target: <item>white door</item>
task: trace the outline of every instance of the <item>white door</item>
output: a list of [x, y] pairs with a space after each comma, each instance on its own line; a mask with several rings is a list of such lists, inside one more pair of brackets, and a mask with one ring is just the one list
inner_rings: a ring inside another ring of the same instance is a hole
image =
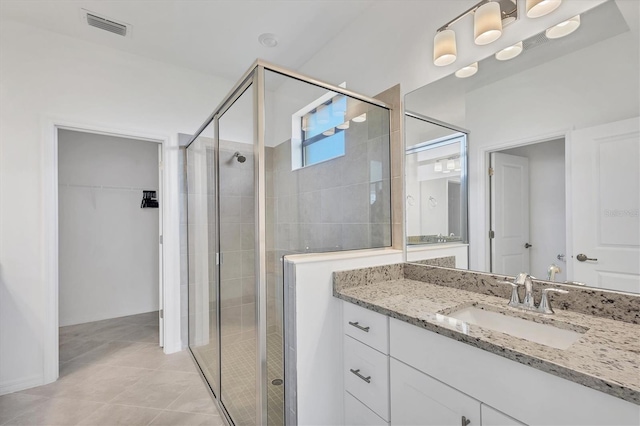
[[159, 343], [160, 347], [164, 347], [164, 313], [163, 306], [164, 308], [163, 299], [163, 210], [164, 206], [163, 193], [163, 151], [162, 153], [163, 144], [158, 144], [158, 169], [159, 173], [158, 186], [158, 192], [157, 197], [159, 205], [158, 211], [159, 215], [159, 293]]
[[458, 426], [462, 424], [467, 424], [471, 426], [480, 426], [480, 402], [436, 380], [425, 374], [390, 357], [391, 399], [391, 417], [393, 425], [450, 426]]
[[640, 198], [640, 119], [634, 118], [571, 132], [571, 210], [572, 237], [567, 239], [572, 245], [568, 262], [570, 279], [598, 287], [640, 293], [640, 220], [639, 216]]
[[491, 271], [498, 274], [513, 275], [523, 272], [529, 273], [530, 264], [529, 249], [530, 245], [529, 226], [529, 166], [527, 158], [499, 153], [491, 153], [491, 165], [493, 174], [490, 179], [491, 185], [491, 228], [493, 235], [491, 242]]

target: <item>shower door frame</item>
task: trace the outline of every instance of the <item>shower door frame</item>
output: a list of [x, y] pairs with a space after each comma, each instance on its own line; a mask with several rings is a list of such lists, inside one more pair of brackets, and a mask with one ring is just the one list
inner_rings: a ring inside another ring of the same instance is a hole
[[[218, 318], [217, 325], [218, 374], [217, 393], [208, 381], [202, 368], [198, 363], [189, 345], [189, 352], [199, 370], [227, 423], [234, 424], [226, 408], [222, 402], [221, 367], [221, 358], [220, 287], [220, 266], [218, 260], [220, 253], [220, 217], [219, 118], [251, 87], [253, 91], [254, 137], [253, 145], [254, 159], [255, 219], [255, 289], [256, 301], [255, 306], [256, 322], [256, 424], [266, 426], [268, 417], [267, 348], [267, 280], [266, 249], [266, 165], [264, 156], [266, 144], [265, 139], [266, 124], [265, 119], [265, 71], [269, 71], [380, 107], [392, 110], [392, 106], [380, 100], [356, 93], [345, 88], [316, 79], [258, 59], [251, 66], [242, 76], [212, 113], [194, 134], [186, 145], [186, 150], [213, 121], [214, 127], [214, 143], [215, 157], [214, 166], [216, 206], [215, 210], [216, 242], [215, 288], [217, 305], [216, 314]], [[286, 342], [292, 337], [287, 335], [287, 327], [283, 327], [283, 365], [286, 361]], [[285, 387], [284, 414], [287, 419], [287, 391]], [[284, 322], [287, 317], [285, 308]], [[283, 376], [287, 374], [284, 367]]]

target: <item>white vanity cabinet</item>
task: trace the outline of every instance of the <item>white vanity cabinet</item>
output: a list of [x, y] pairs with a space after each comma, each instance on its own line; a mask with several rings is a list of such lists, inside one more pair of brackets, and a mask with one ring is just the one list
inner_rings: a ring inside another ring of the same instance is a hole
[[[443, 386], [450, 387], [482, 405], [480, 422], [482, 426], [527, 424], [532, 425], [640, 425], [640, 407], [635, 404], [508, 359], [503, 357], [407, 323], [391, 318], [389, 326], [391, 367], [391, 424], [396, 426], [399, 415], [401, 419], [407, 407], [393, 403], [405, 398], [397, 384], [395, 364], [396, 359], [435, 380]], [[458, 416], [458, 424], [462, 424]]]

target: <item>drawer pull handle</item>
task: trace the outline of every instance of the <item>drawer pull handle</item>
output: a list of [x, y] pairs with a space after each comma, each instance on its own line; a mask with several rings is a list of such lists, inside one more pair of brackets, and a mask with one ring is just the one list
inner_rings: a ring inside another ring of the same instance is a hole
[[369, 332], [370, 328], [369, 326], [364, 327], [360, 325], [359, 326], [359, 322], [352, 322], [350, 321], [349, 323], [350, 325], [359, 329], [365, 332]]
[[360, 374], [360, 369], [354, 370], [355, 369], [350, 369], [351, 374], [352, 373], [364, 381], [368, 383], [372, 382], [371, 381], [371, 376], [364, 377], [364, 376]]
[[472, 422], [464, 416], [462, 416], [461, 421], [461, 426], [467, 426]]

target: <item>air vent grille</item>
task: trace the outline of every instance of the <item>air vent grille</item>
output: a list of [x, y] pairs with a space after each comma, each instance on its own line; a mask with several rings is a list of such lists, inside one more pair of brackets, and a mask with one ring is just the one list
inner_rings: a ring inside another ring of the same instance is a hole
[[542, 31], [542, 32], [532, 37], [531, 37], [523, 42], [523, 50], [525, 51], [530, 50], [539, 46], [545, 44], [550, 41], [546, 36], [544, 31]]
[[112, 21], [93, 14], [87, 12], [86, 15], [87, 24], [94, 27], [116, 34], [122, 36], [127, 36], [127, 25]]

